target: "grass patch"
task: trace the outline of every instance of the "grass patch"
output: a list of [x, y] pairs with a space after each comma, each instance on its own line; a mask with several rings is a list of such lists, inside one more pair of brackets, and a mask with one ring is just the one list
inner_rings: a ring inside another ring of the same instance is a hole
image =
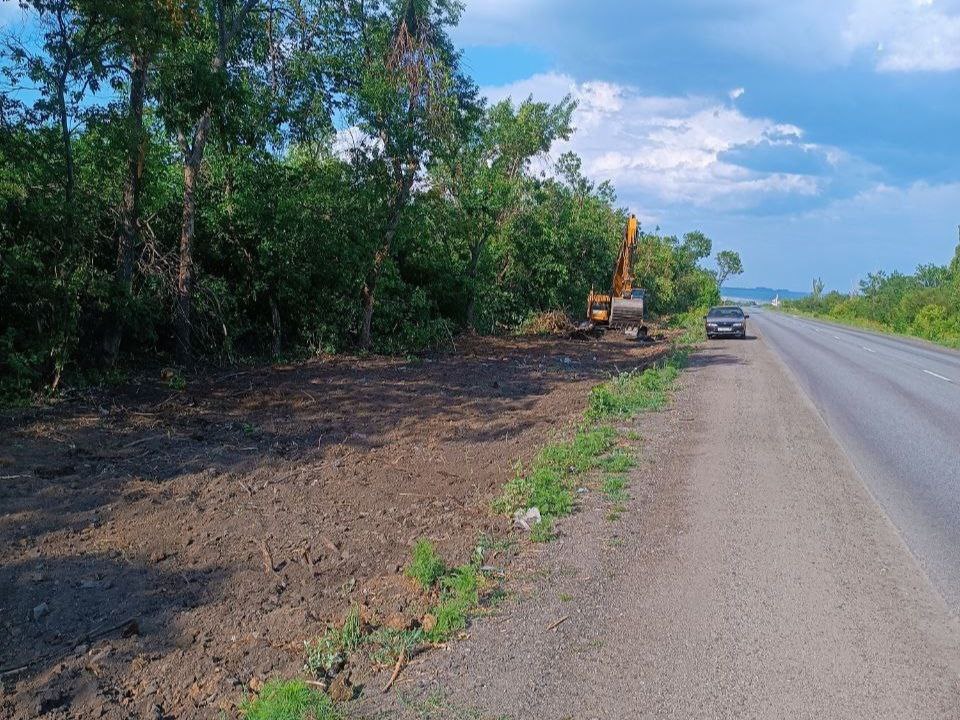
[[465, 628], [470, 612], [479, 605], [479, 594], [483, 578], [474, 566], [467, 564], [457, 568], [442, 578], [440, 585], [442, 589], [439, 603], [431, 611], [436, 621], [435, 625], [427, 634], [427, 638], [434, 642], [445, 642], [457, 632]]
[[621, 475], [609, 475], [604, 478], [601, 490], [610, 502], [621, 503], [629, 498], [626, 492], [627, 484], [627, 479]]
[[411, 562], [406, 569], [407, 576], [417, 581], [424, 590], [429, 589], [437, 583], [446, 571], [445, 565], [433, 546], [428, 540], [419, 539], [414, 548]]
[[641, 412], [661, 409], [668, 401], [668, 393], [676, 380], [686, 360], [686, 352], [677, 351], [667, 361], [646, 370], [623, 373], [596, 387], [591, 393], [587, 414], [588, 421], [601, 421], [606, 419], [627, 417]]
[[369, 634], [366, 640], [370, 660], [377, 664], [390, 666], [395, 664], [401, 655], [407, 658], [412, 657], [416, 648], [425, 641], [425, 633], [419, 628], [408, 630], [394, 630], [384, 628]]
[[611, 473], [622, 473], [627, 471], [636, 466], [636, 462], [631, 452], [625, 449], [618, 449], [599, 460], [599, 467], [606, 472]]
[[545, 517], [538, 523], [534, 525], [531, 529], [530, 537], [533, 542], [542, 543], [550, 542], [554, 536], [554, 522], [552, 517]]
[[301, 680], [279, 681], [275, 680], [266, 683], [257, 697], [243, 702], [240, 708], [240, 712], [244, 720], [336, 720], [342, 717], [328, 696], [318, 690], [311, 687]]
[[603, 426], [592, 429], [580, 428], [571, 441], [550, 444], [542, 449], [527, 470], [518, 464], [515, 476], [505, 487], [501, 496], [494, 504], [495, 511], [505, 514], [532, 507], [538, 508], [544, 518], [566, 516], [573, 510], [574, 498], [573, 478], [597, 466], [598, 458], [608, 451], [615, 441], [616, 433], [612, 427]]
[[329, 628], [320, 638], [305, 643], [306, 660], [304, 669], [319, 677], [332, 672], [344, 664], [347, 654], [355, 651], [365, 643], [364, 630], [359, 607], [353, 606], [349, 612], [341, 628]]

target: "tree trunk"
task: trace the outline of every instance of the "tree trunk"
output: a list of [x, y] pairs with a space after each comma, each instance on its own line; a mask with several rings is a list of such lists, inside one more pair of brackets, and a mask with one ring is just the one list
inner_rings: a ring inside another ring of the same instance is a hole
[[390, 252], [394, 238], [398, 229], [403, 209], [407, 202], [413, 181], [413, 176], [411, 172], [402, 179], [400, 190], [392, 206], [384, 233], [382, 242], [374, 257], [374, 262], [362, 291], [363, 307], [363, 320], [360, 338], [360, 346], [362, 350], [370, 350], [372, 346], [372, 321], [375, 305], [375, 295], [383, 264]]
[[[117, 284], [123, 293], [124, 302], [129, 300], [132, 289], [136, 251], [139, 241], [141, 183], [144, 169], [145, 141], [143, 122], [148, 66], [148, 59], [143, 55], [135, 53], [132, 58], [131, 85], [127, 121], [127, 169], [120, 211], [120, 221], [117, 264], [115, 277]], [[117, 360], [123, 332], [123, 316], [115, 310], [104, 343], [105, 359], [108, 366], [114, 366]]]
[[65, 199], [67, 212], [72, 216], [73, 204], [75, 192], [75, 169], [72, 148], [72, 141], [67, 112], [65, 94], [65, 84], [58, 89], [59, 119], [61, 141], [63, 146], [65, 170]]
[[182, 365], [190, 364], [193, 358], [191, 317], [193, 282], [193, 244], [195, 232], [196, 198], [196, 185], [212, 119], [209, 109], [201, 119], [194, 133], [193, 144], [185, 153], [183, 169], [184, 185], [178, 278], [174, 314], [177, 362]]
[[478, 272], [479, 261], [485, 241], [481, 240], [471, 247], [471, 256], [468, 271], [469, 297], [467, 309], [467, 328], [471, 331], [475, 330], [476, 295], [477, 293], [476, 283]]
[[269, 300], [271, 314], [271, 327], [273, 339], [272, 350], [274, 357], [278, 357], [282, 350], [282, 332], [281, 319], [278, 306], [272, 296]]

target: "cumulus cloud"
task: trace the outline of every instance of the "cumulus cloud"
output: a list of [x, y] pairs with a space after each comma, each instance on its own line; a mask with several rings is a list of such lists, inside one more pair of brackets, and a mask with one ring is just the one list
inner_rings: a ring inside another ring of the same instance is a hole
[[877, 70], [890, 72], [933, 71], [948, 71], [960, 69], [960, 2], [924, 0], [858, 0], [849, 16], [844, 38], [851, 48], [871, 48], [875, 53]]
[[731, 100], [737, 100], [745, 94], [745, 88], [739, 87], [730, 91], [728, 94]]
[[485, 88], [485, 94], [494, 101], [507, 97], [519, 101], [527, 97], [554, 102], [570, 94], [579, 102], [574, 121], [577, 130], [572, 139], [554, 148], [555, 154], [571, 149], [583, 158], [585, 173], [597, 180], [611, 179], [622, 196], [641, 205], [633, 209], [643, 213], [657, 207], [678, 204], [724, 210], [749, 209], [777, 197], [814, 197], [820, 193], [834, 164], [844, 157], [840, 151], [804, 141], [802, 128], [765, 118], [750, 117], [724, 102], [703, 96], [669, 97], [645, 95], [632, 87], [606, 82], [577, 82], [565, 75], [547, 72], [504, 87]]

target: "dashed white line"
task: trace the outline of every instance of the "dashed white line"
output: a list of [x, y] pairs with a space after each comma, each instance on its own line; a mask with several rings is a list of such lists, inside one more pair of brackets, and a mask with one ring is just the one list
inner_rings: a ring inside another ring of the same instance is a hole
[[922, 371], [927, 374], [950, 383], [955, 382], [949, 378], [934, 372], [927, 370]]
[[840, 340], [842, 339], [838, 336], [833, 336], [835, 340]]
[[876, 353], [876, 351], [868, 347], [864, 346], [862, 346], [862, 349], [870, 353]]

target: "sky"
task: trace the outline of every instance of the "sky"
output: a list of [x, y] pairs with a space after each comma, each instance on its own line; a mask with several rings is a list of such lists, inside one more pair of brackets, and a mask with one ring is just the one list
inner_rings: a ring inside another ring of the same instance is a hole
[[465, 15], [453, 36], [463, 49], [466, 68], [489, 99], [558, 101], [570, 93], [578, 102], [573, 139], [552, 149], [553, 157], [571, 148], [579, 154], [591, 179], [613, 181], [621, 204], [637, 214], [646, 229], [679, 234], [698, 228], [714, 239], [714, 248], [740, 251], [746, 272], [733, 284], [805, 290], [820, 276], [831, 290], [851, 291], [867, 273], [879, 270], [910, 272], [920, 263], [948, 263], [957, 244], [960, 221], [960, 0], [687, 0], [622, 2], [603, 0], [467, 0]]

